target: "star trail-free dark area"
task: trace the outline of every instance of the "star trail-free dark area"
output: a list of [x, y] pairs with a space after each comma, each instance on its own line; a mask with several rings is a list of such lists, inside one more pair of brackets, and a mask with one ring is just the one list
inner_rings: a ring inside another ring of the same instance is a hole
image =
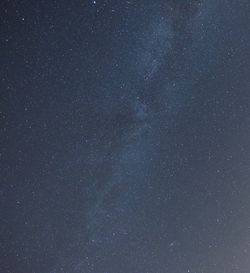
[[27, 1], [3, 0], [0, 9], [0, 194], [0, 272], [5, 273], [250, 273], [250, 2], [246, 0], [123, 0], [69, 1], [49, 0]]

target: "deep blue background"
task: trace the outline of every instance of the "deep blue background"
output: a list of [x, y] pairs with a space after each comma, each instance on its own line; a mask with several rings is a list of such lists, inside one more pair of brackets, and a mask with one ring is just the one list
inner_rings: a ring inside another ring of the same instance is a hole
[[250, 109], [250, 6], [248, 0], [221, 0], [115, 1], [111, 0], [81, 1], [55, 1], [3, 1], [1, 5], [0, 44], [1, 75], [0, 94], [0, 214], [1, 224], [0, 271], [5, 273], [86, 273], [90, 272], [99, 273], [250, 273]]

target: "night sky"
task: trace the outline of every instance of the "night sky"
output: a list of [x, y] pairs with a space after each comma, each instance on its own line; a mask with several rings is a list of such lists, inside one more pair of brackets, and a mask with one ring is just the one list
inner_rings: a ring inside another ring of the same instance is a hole
[[95, 0], [45, 0], [31, 1], [3, 0], [0, 9], [0, 218], [0, 273], [250, 273], [250, 0]]

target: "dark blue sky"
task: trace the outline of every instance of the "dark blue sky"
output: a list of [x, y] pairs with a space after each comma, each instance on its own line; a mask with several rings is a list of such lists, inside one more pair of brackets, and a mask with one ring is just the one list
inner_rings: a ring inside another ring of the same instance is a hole
[[3, 1], [1, 5], [0, 44], [1, 73], [0, 98], [0, 214], [1, 221], [0, 271], [4, 273], [240, 273], [250, 273], [250, 32], [250, 5], [248, 0], [197, 0], [115, 1], [111, 0], [81, 1]]

